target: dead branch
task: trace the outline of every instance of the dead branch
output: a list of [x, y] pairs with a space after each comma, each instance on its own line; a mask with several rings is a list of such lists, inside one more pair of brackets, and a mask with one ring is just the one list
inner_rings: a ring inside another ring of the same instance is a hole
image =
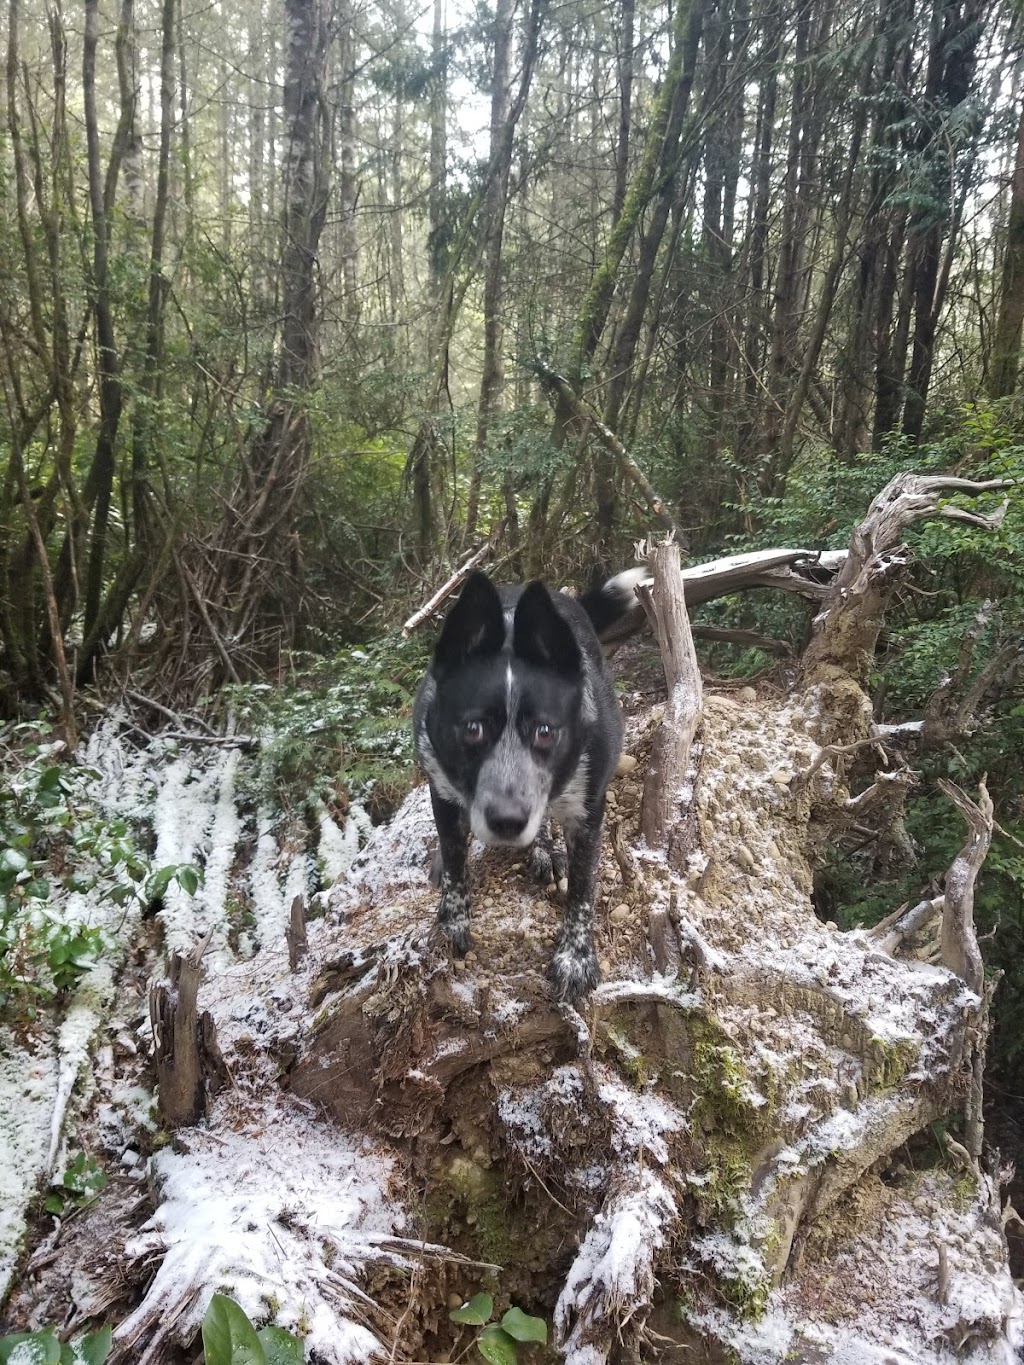
[[486, 542], [474, 552], [434, 594], [424, 605], [409, 617], [402, 627], [403, 638], [408, 638], [412, 632], [435, 612], [443, 601], [487, 558], [492, 554], [497, 545], [506, 526], [504, 519], [497, 523]]
[[793, 654], [792, 648], [787, 642], [762, 635], [758, 632], [749, 630], [720, 628], [697, 623], [692, 626], [693, 638], [715, 643], [730, 643], [746, 648], [756, 648], [782, 657]]
[[671, 862], [679, 863], [682, 853], [681, 840], [673, 837], [679, 822], [679, 799], [689, 771], [691, 744], [702, 714], [702, 683], [694, 649], [680, 571], [680, 550], [673, 542], [656, 545], [647, 558], [654, 586], [638, 590], [655, 632], [662, 657], [668, 693], [664, 714], [656, 735], [644, 787], [641, 812], [641, 830], [650, 849], [666, 849]]
[[979, 799], [977, 804], [953, 784], [943, 778], [938, 780], [939, 787], [954, 804], [968, 826], [968, 839], [947, 873], [941, 939], [943, 964], [963, 978], [971, 990], [980, 995], [984, 980], [983, 964], [974, 926], [974, 890], [977, 877], [990, 845], [993, 831], [993, 806], [983, 777], [979, 785]]
[[941, 895], [930, 899], [923, 900], [908, 910], [902, 907], [868, 931], [870, 936], [882, 951], [895, 955], [905, 940], [921, 930], [944, 909], [945, 897]]
[[960, 493], [971, 497], [1012, 487], [1011, 480], [976, 481], [944, 476], [925, 476], [904, 472], [896, 476], [874, 499], [864, 519], [853, 531], [848, 555], [837, 576], [825, 606], [815, 622], [814, 634], [804, 656], [804, 675], [810, 675], [823, 664], [838, 667], [865, 685], [890, 591], [909, 565], [909, 550], [899, 542], [905, 530], [916, 521], [937, 516], [991, 529], [997, 527], [1005, 516], [1006, 502], [992, 514], [974, 513], [941, 501], [945, 495]]

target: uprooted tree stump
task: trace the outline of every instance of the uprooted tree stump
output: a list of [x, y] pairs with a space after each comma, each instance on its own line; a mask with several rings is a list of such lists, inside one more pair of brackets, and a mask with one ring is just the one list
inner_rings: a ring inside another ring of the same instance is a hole
[[[315, 1026], [290, 1080], [293, 1091], [404, 1152], [409, 1178], [422, 1194], [423, 1236], [470, 1258], [435, 1272], [440, 1282], [419, 1290], [388, 1349], [392, 1359], [446, 1359], [453, 1341], [445, 1297], [486, 1288], [552, 1320], [568, 1361], [685, 1359], [828, 1361], [842, 1345], [846, 1359], [943, 1360], [976, 1345], [1010, 1361], [1015, 1298], [1005, 1261], [997, 1176], [980, 1165], [981, 1077], [989, 1005], [972, 921], [973, 887], [994, 826], [990, 800], [947, 790], [968, 823], [968, 840], [946, 876], [946, 889], [867, 932], [844, 933], [814, 915], [811, 878], [822, 851], [858, 821], [898, 819], [908, 778], [889, 768], [885, 735], [874, 726], [864, 683], [888, 595], [906, 560], [901, 532], [922, 515], [985, 519], [938, 503], [942, 493], [985, 493], [996, 485], [900, 476], [875, 500], [821, 609], [799, 679], [785, 698], [707, 694], [687, 773], [670, 770], [671, 790], [642, 794], [660, 717], [635, 717], [627, 741], [639, 763], [611, 788], [596, 926], [603, 981], [580, 1011], [554, 1004], [544, 976], [559, 917], [558, 888], [530, 886], [525, 863], [490, 851], [475, 864], [474, 953], [457, 963], [426, 947], [436, 897], [426, 882], [432, 827], [426, 788], [415, 790], [390, 826], [378, 830], [348, 877], [327, 899], [340, 927], [314, 988]], [[912, 1171], [900, 1149], [939, 1119], [964, 1132], [928, 1170]], [[640, 836], [641, 807], [671, 811], [664, 846], [653, 847]], [[687, 846], [666, 857], [674, 826], [689, 827]]]

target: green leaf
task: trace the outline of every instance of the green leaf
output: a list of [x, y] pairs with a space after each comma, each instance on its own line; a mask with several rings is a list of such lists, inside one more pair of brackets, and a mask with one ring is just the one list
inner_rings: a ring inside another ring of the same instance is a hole
[[0, 851], [0, 867], [13, 872], [20, 872], [26, 870], [29, 864], [29, 856], [20, 848], [8, 847]]
[[304, 1365], [304, 1349], [301, 1340], [290, 1332], [276, 1326], [267, 1326], [258, 1331], [257, 1336], [264, 1350], [267, 1365]]
[[50, 882], [44, 878], [34, 878], [25, 885], [24, 890], [26, 897], [38, 900], [45, 900], [49, 898], [50, 892]]
[[492, 1365], [517, 1365], [517, 1350], [515, 1341], [498, 1325], [492, 1323], [485, 1327], [477, 1342], [477, 1348], [484, 1359]]
[[175, 865], [170, 865], [161, 868], [152, 874], [147, 884], [146, 891], [148, 898], [152, 900], [164, 895], [175, 873]]
[[460, 1323], [482, 1326], [490, 1321], [493, 1311], [493, 1299], [491, 1295], [484, 1293], [478, 1293], [459, 1309], [454, 1310], [449, 1313], [450, 1320]]
[[178, 869], [177, 878], [183, 890], [190, 896], [194, 896], [198, 888], [199, 882], [199, 877], [196, 869], [190, 866], [185, 866]]
[[51, 767], [45, 770], [40, 777], [37, 785], [40, 792], [56, 790], [60, 784], [62, 771], [60, 767]]
[[6, 1365], [16, 1354], [18, 1365], [60, 1365], [60, 1345], [51, 1330], [34, 1333], [20, 1333], [0, 1338], [0, 1365]]
[[517, 1341], [537, 1342], [547, 1344], [547, 1325], [544, 1319], [530, 1316], [524, 1313], [520, 1308], [513, 1306], [508, 1309], [501, 1319], [501, 1328]]
[[45, 1198], [44, 1205], [47, 1211], [56, 1216], [62, 1216], [65, 1209], [65, 1199], [60, 1193], [52, 1193]]
[[78, 1338], [73, 1342], [62, 1347], [60, 1359], [61, 1365], [104, 1365], [112, 1347], [112, 1333], [109, 1325], [97, 1332]]
[[244, 1311], [233, 1299], [221, 1294], [214, 1294], [202, 1323], [202, 1336], [206, 1365], [266, 1365], [266, 1356], [256, 1332]]

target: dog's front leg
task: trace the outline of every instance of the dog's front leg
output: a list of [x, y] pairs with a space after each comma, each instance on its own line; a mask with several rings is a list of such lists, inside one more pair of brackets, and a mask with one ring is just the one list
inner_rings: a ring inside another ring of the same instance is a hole
[[573, 1003], [594, 988], [600, 975], [593, 943], [592, 921], [597, 865], [599, 856], [603, 809], [603, 800], [596, 817], [573, 823], [565, 827], [568, 862], [568, 890], [561, 931], [551, 963], [550, 974], [556, 993], [560, 999]]
[[467, 851], [469, 830], [466, 812], [459, 806], [440, 797], [431, 783], [431, 801], [439, 840], [441, 897], [434, 934], [442, 934], [457, 957], [464, 957], [470, 946], [470, 902], [467, 878]]

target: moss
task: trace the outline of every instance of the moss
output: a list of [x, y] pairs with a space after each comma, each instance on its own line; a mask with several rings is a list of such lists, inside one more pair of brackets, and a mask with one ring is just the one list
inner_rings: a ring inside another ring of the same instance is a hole
[[506, 1197], [504, 1180], [492, 1169], [487, 1169], [463, 1154], [455, 1153], [438, 1171], [444, 1186], [450, 1191], [449, 1199], [435, 1197], [427, 1204], [427, 1216], [433, 1226], [446, 1227], [454, 1216], [461, 1216], [467, 1224], [469, 1234], [484, 1259], [503, 1266], [509, 1263], [518, 1245], [522, 1245], [512, 1225], [514, 1221]]
[[911, 1039], [891, 1042], [873, 1036], [870, 1041], [870, 1054], [865, 1060], [870, 1063], [869, 1082], [872, 1089], [882, 1091], [890, 1089], [898, 1085], [918, 1059], [918, 1047]]

